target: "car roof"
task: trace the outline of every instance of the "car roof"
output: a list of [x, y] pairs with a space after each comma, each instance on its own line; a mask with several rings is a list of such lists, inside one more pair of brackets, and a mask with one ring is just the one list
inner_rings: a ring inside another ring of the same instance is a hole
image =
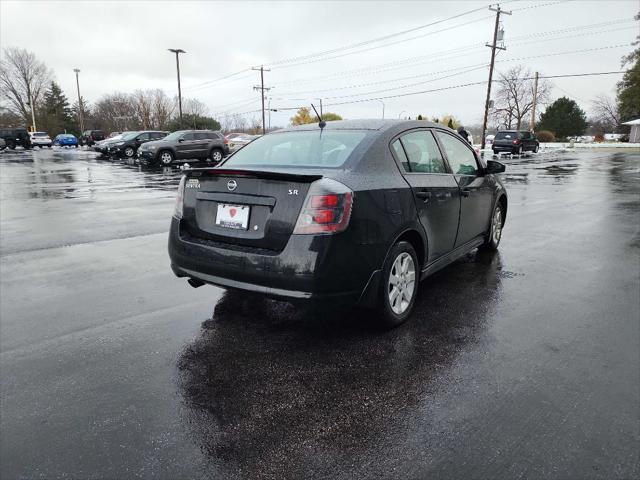
[[[373, 130], [382, 131], [394, 129], [401, 127], [408, 129], [422, 127], [433, 127], [448, 128], [444, 125], [422, 120], [382, 119], [361, 119], [357, 120], [348, 120], [332, 121], [326, 122], [325, 130]], [[319, 130], [319, 123], [313, 123], [290, 127], [277, 131], [280, 132], [288, 131], [315, 130]]]

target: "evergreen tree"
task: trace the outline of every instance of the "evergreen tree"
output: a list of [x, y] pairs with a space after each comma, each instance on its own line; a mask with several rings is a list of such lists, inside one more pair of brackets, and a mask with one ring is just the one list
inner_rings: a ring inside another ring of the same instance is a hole
[[453, 119], [451, 118], [449, 118], [447, 126], [452, 129], [454, 128]]
[[52, 137], [69, 129], [71, 122], [71, 110], [67, 99], [59, 86], [53, 80], [45, 92], [40, 109], [39, 121], [38, 126], [40, 131], [46, 131]]
[[[617, 97], [618, 103], [618, 110], [622, 121], [632, 120], [640, 117], [640, 48], [636, 48], [632, 53], [623, 58], [623, 66], [629, 64], [630, 68], [626, 72], [621, 82], [618, 83], [618, 93]], [[640, 35], [637, 40], [634, 45], [640, 44]], [[634, 18], [640, 21], [640, 13]]]
[[569, 136], [582, 135], [588, 126], [585, 113], [584, 111], [580, 109], [576, 102], [566, 97], [563, 97], [558, 99], [549, 106], [542, 115], [537, 127], [538, 130], [547, 130], [553, 132], [557, 138], [564, 139]]

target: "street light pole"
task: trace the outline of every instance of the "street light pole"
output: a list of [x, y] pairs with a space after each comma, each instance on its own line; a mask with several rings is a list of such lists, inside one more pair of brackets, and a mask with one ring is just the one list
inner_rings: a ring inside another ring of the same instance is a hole
[[80, 70], [76, 68], [75, 67], [74, 71], [76, 75], [77, 90], [78, 100], [79, 115], [80, 133], [81, 137], [83, 135], [84, 129], [83, 108], [79, 85], [79, 76]]
[[402, 115], [403, 114], [407, 112], [403, 110], [398, 116], [398, 119], [400, 119]]
[[183, 123], [182, 105], [181, 92], [180, 72], [179, 59], [179, 53], [187, 53], [181, 49], [167, 49], [175, 54], [176, 58], [177, 77], [178, 89], [179, 111], [180, 126], [182, 127]]

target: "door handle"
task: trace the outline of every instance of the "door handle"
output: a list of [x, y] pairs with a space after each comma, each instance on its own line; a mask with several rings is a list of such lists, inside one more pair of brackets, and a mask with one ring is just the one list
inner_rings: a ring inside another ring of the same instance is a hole
[[461, 195], [464, 197], [469, 197], [471, 193], [471, 191], [467, 189], [462, 189], [461, 191]]
[[431, 192], [425, 191], [420, 191], [416, 193], [416, 197], [419, 198], [423, 199], [426, 202], [430, 199], [432, 195]]
[[451, 198], [451, 193], [449, 192], [444, 192], [446, 193], [442, 193], [436, 194], [436, 196], [437, 200], [442, 201], [447, 200], [445, 199]]

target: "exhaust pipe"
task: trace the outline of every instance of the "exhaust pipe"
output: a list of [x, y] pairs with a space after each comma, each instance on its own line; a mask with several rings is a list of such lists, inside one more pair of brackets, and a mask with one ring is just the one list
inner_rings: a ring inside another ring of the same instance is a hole
[[201, 281], [193, 278], [189, 278], [187, 281], [189, 285], [193, 287], [193, 288], [197, 288], [203, 286], [204, 284], [205, 283]]

